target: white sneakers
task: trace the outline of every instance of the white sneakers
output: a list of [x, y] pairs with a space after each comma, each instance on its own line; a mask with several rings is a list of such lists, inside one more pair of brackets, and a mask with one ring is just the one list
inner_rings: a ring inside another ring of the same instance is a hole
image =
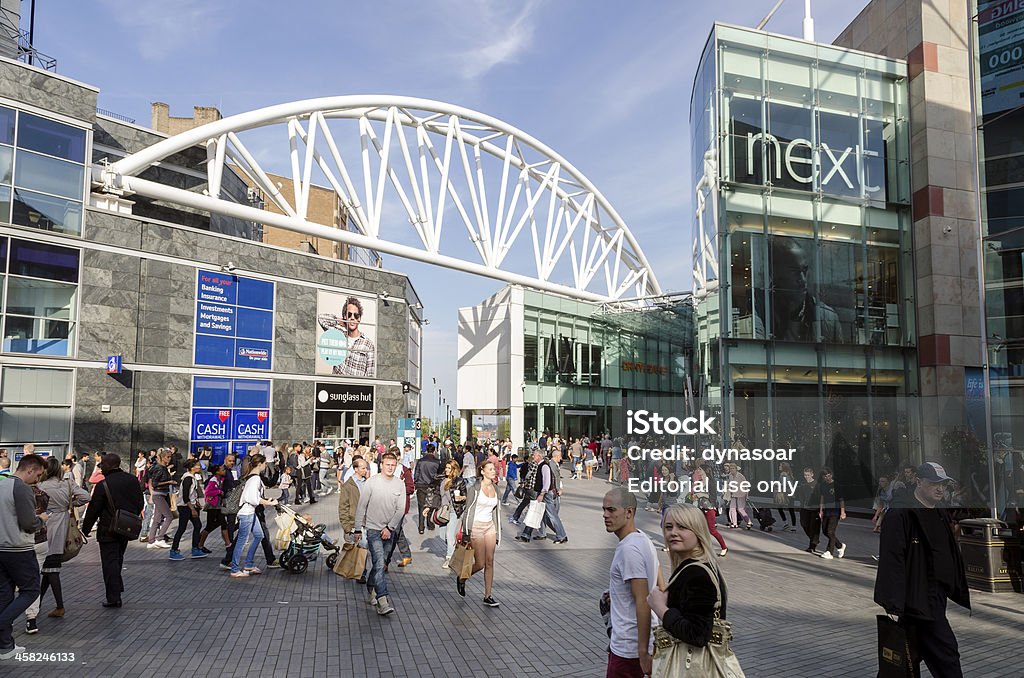
[[23, 652], [27, 649], [22, 646], [14, 645], [16, 646], [7, 651], [0, 653], [0, 660], [5, 660], [13, 658], [18, 654]]
[[391, 604], [388, 596], [381, 596], [377, 601], [377, 613], [382, 616], [385, 616], [394, 612], [395, 608]]
[[377, 605], [377, 598], [376, 594], [374, 590], [370, 590], [368, 594], [367, 603], [368, 605], [375, 606]]
[[848, 545], [844, 544], [838, 548], [837, 551], [837, 555], [840, 559], [844, 558], [847, 546]]
[[783, 521], [782, 528], [781, 526], [781, 531], [788, 531], [790, 528], [788, 521]]
[[441, 565], [441, 569], [448, 569], [450, 563], [450, 559], [445, 559]]
[[170, 549], [172, 546], [162, 539], [160, 539], [153, 542], [147, 544], [147, 549], [159, 548], [163, 548]]
[[832, 560], [834, 558], [830, 551], [826, 551], [821, 554], [821, 558], [828, 560]]

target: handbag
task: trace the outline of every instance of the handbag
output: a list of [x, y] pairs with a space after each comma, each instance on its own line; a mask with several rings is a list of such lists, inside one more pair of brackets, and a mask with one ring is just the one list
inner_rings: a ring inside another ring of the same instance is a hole
[[878, 655], [878, 678], [920, 678], [920, 667], [916, 654], [913, 650], [906, 628], [900, 626], [898, 622], [886, 615], [877, 615]]
[[110, 491], [108, 482], [104, 481], [103, 484], [107, 500], [113, 512], [113, 516], [109, 528], [110, 532], [120, 537], [126, 538], [130, 541], [138, 539], [142, 529], [142, 519], [140, 515], [121, 509], [117, 508]]
[[64, 544], [64, 548], [61, 560], [65, 563], [78, 555], [87, 540], [80, 528], [78, 520], [71, 505], [71, 501], [74, 495], [72, 486], [70, 480], [68, 483], [68, 495], [69, 499], [68, 506], [68, 524]]
[[433, 524], [442, 527], [447, 526], [450, 521], [450, 508], [446, 507], [441, 507], [429, 509], [428, 520]]
[[342, 545], [342, 552], [336, 563], [333, 571], [337, 574], [347, 579], [357, 579], [361, 577], [363, 573], [368, 550], [353, 543], [346, 543]]
[[449, 568], [453, 570], [459, 579], [469, 579], [472, 575], [475, 556], [472, 545], [458, 543], [456, 546], [452, 557], [449, 563]]
[[[30, 486], [33, 493], [35, 504], [35, 514], [39, 515], [46, 512], [49, 500], [49, 496], [34, 484]], [[48, 538], [47, 527], [44, 521], [41, 526], [34, 534], [34, 544], [40, 544], [46, 542]]]
[[294, 530], [295, 518], [294, 514], [283, 512], [275, 518], [275, 522], [277, 529], [272, 543], [275, 549], [282, 551], [287, 549], [292, 540], [292, 534]]
[[730, 623], [720, 618], [721, 592], [717, 574], [704, 563], [690, 563], [676, 572], [666, 586], [666, 591], [683, 570], [692, 565], [700, 566], [707, 570], [716, 588], [716, 600], [711, 638], [704, 648], [689, 645], [674, 637], [660, 624], [654, 628], [654, 653], [651, 678], [744, 678], [745, 674], [729, 644], [733, 636]]
[[535, 500], [529, 504], [527, 513], [524, 519], [525, 526], [531, 528], [536, 529], [541, 526], [545, 512], [545, 501]]

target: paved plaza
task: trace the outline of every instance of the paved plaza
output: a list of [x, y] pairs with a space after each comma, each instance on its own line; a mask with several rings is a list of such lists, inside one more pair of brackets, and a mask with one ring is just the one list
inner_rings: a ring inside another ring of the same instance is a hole
[[[482, 581], [470, 581], [465, 600], [456, 594], [453, 576], [440, 568], [444, 545], [432, 532], [420, 537], [411, 527], [414, 561], [409, 569], [391, 568], [390, 579], [397, 613], [382, 619], [365, 602], [365, 588], [335, 575], [318, 562], [300, 576], [272, 568], [262, 576], [231, 581], [214, 558], [169, 562], [166, 550], [147, 550], [144, 544], [132, 543], [126, 556], [124, 608], [104, 610], [97, 546], [91, 544], [62, 570], [67, 617], [47, 619], [52, 597], [41, 607], [39, 635], [25, 636], [22, 619], [16, 625], [16, 640], [33, 652], [74, 653], [75, 663], [3, 663], [0, 675], [19, 676], [348, 676], [490, 676], [604, 676], [606, 639], [596, 600], [605, 589], [615, 538], [604, 531], [599, 508], [606, 482], [567, 480], [562, 513], [571, 540], [565, 545], [515, 543], [507, 530], [498, 551], [494, 595], [503, 605], [495, 610], [482, 606]], [[730, 593], [728, 613], [736, 636], [734, 646], [748, 676], [846, 676], [862, 678], [875, 675], [875, 605], [871, 602], [876, 538], [866, 521], [852, 520], [842, 525], [841, 537], [850, 543], [847, 559], [827, 562], [803, 552], [803, 535], [723, 530], [731, 551], [722, 562]], [[1024, 657], [1018, 649], [1024, 624], [1024, 595], [974, 593], [974, 616], [951, 606], [950, 620], [959, 638], [966, 676], [1024, 677]], [[336, 493], [317, 504], [313, 512], [337, 537]], [[639, 511], [639, 526], [656, 536], [656, 514]]]

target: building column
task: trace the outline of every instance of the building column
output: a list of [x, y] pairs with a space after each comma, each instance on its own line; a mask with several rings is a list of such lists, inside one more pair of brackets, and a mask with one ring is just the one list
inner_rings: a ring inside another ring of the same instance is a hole
[[459, 440], [460, 444], [465, 444], [469, 436], [470, 438], [473, 416], [473, 410], [460, 410], [460, 423]]
[[515, 405], [510, 408], [510, 435], [514, 451], [521, 447], [525, 447], [525, 433], [524, 429], [525, 421], [525, 407], [521, 405]]

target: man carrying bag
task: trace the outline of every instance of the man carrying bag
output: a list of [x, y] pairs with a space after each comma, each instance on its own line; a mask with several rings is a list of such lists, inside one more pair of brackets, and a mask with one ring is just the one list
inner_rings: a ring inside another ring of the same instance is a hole
[[92, 500], [89, 504], [82, 527], [83, 533], [88, 536], [94, 524], [98, 524], [97, 541], [99, 545], [106, 596], [103, 606], [120, 608], [122, 604], [121, 595], [124, 589], [121, 574], [125, 552], [129, 541], [137, 538], [141, 529], [141, 517], [144, 507], [142, 489], [136, 478], [120, 469], [121, 458], [116, 454], [102, 454], [100, 469], [104, 477], [95, 487]]

